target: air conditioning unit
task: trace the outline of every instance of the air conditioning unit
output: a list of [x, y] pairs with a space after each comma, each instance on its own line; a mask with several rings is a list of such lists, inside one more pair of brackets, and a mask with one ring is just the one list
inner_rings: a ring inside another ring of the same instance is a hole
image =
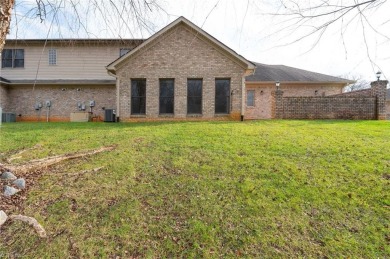
[[16, 114], [14, 113], [2, 113], [2, 122], [16, 122]]
[[104, 118], [104, 122], [116, 122], [116, 113], [115, 109], [105, 109]]

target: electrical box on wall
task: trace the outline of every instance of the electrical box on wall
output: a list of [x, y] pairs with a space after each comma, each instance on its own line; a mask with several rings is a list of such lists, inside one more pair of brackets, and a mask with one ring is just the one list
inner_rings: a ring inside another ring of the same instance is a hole
[[35, 110], [39, 111], [42, 107], [42, 103], [36, 103], [34, 107], [35, 109]]
[[95, 106], [95, 101], [93, 100], [91, 102], [90, 100], [90, 105], [88, 106], [93, 107]]
[[46, 102], [46, 106], [47, 108], [51, 107], [51, 101], [49, 100], [47, 101]]

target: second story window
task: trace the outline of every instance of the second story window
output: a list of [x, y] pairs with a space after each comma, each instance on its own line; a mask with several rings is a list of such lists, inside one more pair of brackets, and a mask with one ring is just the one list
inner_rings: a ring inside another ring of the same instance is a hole
[[2, 52], [2, 68], [23, 68], [24, 66], [24, 49], [4, 49]]
[[126, 54], [132, 49], [129, 48], [121, 48], [120, 51], [120, 57], [121, 57]]
[[49, 53], [48, 57], [49, 65], [56, 65], [57, 63], [57, 54], [56, 49], [49, 49]]

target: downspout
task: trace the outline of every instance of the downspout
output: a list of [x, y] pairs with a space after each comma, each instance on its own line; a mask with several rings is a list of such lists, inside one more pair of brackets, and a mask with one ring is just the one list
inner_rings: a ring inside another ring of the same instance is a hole
[[242, 95], [241, 100], [241, 121], [244, 121], [245, 112], [246, 108], [246, 98], [245, 100], [246, 94], [246, 89], [245, 80], [246, 76], [252, 75], [253, 74], [255, 70], [253, 69], [246, 69], [242, 76], [242, 87], [241, 91]]
[[246, 97], [245, 88], [246, 90], [245, 85], [245, 78], [246, 72], [245, 72], [242, 77], [242, 84], [241, 88], [242, 87], [241, 91], [242, 95], [241, 102], [241, 116], [240, 120], [243, 121], [244, 121], [245, 111], [245, 95]]

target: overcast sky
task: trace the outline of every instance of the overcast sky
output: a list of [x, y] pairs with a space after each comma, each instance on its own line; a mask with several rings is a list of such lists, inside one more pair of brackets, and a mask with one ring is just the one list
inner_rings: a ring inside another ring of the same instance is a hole
[[[10, 38], [77, 38], [81, 37], [100, 38], [146, 38], [180, 16], [185, 17], [249, 60], [266, 64], [280, 64], [336, 76], [350, 75], [356, 77], [362, 77], [368, 81], [376, 80], [375, 74], [379, 69], [383, 74], [382, 78], [389, 78], [390, 72], [390, 23], [389, 19], [390, 1], [382, 0], [383, 4], [378, 7], [366, 11], [366, 16], [361, 18], [352, 12], [329, 27], [318, 41], [319, 33], [293, 43], [318, 24], [310, 23], [298, 28], [289, 26], [295, 22], [287, 19], [290, 17], [273, 15], [287, 10], [279, 0], [157, 0], [165, 12], [153, 12], [147, 16], [148, 24], [148, 29], [139, 30], [139, 26], [132, 25], [134, 21], [133, 17], [119, 17], [108, 10], [104, 19], [86, 7], [81, 7], [87, 0], [75, 0], [80, 6], [81, 13], [88, 13], [81, 18], [81, 24], [74, 21], [78, 19], [64, 8], [54, 21], [50, 16], [40, 24], [39, 19], [29, 19], [21, 16], [37, 4], [35, 0], [16, 0], [16, 14], [13, 18]], [[300, 0], [301, 7], [316, 1]], [[356, 0], [344, 0], [344, 4], [352, 3]], [[288, 1], [283, 1], [289, 7], [295, 7], [289, 5]], [[73, 24], [70, 29], [69, 24]]]

